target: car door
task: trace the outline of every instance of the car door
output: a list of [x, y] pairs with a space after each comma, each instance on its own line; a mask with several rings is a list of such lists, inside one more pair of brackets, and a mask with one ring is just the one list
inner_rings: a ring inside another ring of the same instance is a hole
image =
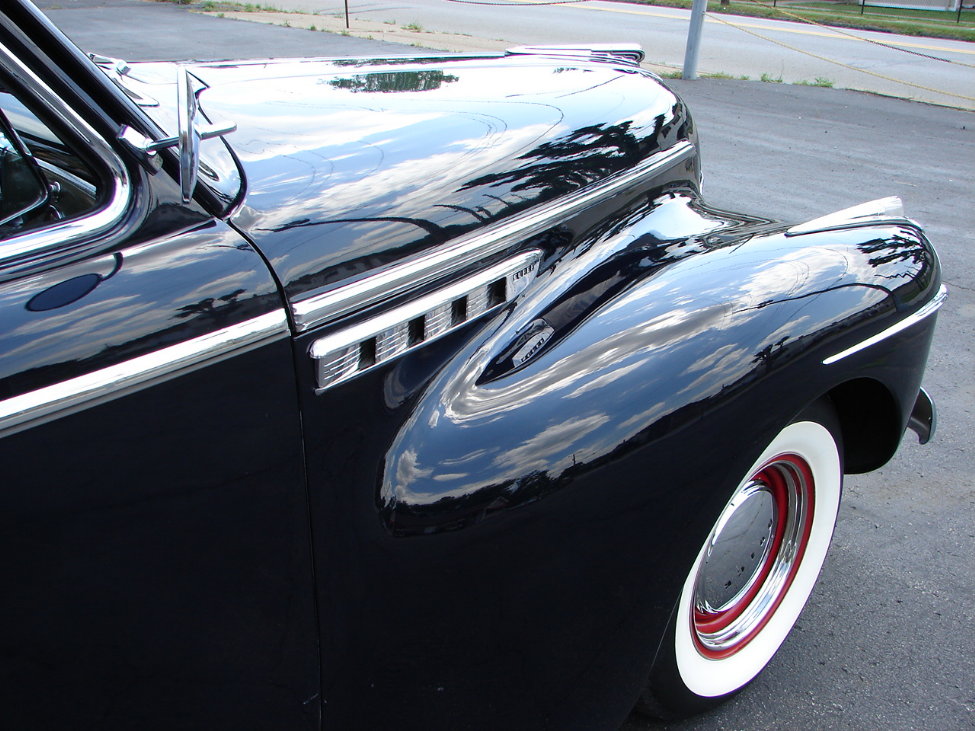
[[[89, 95], [62, 60], [58, 68], [15, 54], [19, 33], [0, 12], [0, 108], [7, 147], [43, 179], [48, 192], [0, 225], [0, 584], [4, 588], [0, 626], [0, 706], [6, 728], [317, 728], [320, 722], [317, 629], [300, 425], [289, 326], [278, 290], [261, 257], [238, 233], [196, 203], [182, 204], [178, 185], [166, 171], [141, 167], [74, 100]], [[5, 191], [12, 195], [17, 183], [0, 175]], [[63, 99], [60, 88], [74, 88], [75, 98]]]

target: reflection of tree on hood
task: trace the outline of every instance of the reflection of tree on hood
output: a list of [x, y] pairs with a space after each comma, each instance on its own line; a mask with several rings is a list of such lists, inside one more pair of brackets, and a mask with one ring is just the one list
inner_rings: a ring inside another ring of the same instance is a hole
[[593, 125], [581, 128], [562, 138], [544, 143], [518, 158], [529, 162], [513, 170], [484, 176], [467, 183], [464, 188], [469, 189], [481, 186], [495, 186], [510, 185], [512, 191], [540, 188], [548, 188], [545, 197], [552, 197], [570, 192], [610, 175], [632, 167], [642, 161], [649, 151], [648, 146], [655, 144], [664, 124], [664, 115], [657, 115], [653, 134], [640, 138], [630, 131], [631, 121], [616, 125]]
[[445, 83], [451, 83], [458, 80], [457, 76], [446, 74], [439, 70], [426, 70], [411, 72], [373, 73], [329, 80], [328, 84], [337, 88], [349, 90], [353, 92], [377, 92], [381, 93], [426, 91], [438, 89]]

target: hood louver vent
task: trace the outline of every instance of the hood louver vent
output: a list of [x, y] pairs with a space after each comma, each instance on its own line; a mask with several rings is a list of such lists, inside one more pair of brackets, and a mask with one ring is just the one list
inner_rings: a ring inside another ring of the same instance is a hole
[[341, 383], [427, 343], [512, 300], [524, 290], [536, 275], [541, 254], [537, 251], [531, 251], [505, 261], [486, 270], [356, 325], [315, 341], [311, 347], [311, 356], [316, 362], [318, 392]]

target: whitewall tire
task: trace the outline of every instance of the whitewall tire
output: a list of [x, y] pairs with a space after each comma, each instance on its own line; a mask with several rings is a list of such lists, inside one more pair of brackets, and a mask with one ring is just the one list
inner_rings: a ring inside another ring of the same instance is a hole
[[741, 481], [718, 518], [687, 576], [639, 707], [655, 715], [669, 717], [702, 711], [744, 687], [762, 671], [782, 644], [803, 609], [823, 565], [836, 521], [842, 486], [841, 446], [835, 415], [827, 404], [818, 404], [777, 434]]

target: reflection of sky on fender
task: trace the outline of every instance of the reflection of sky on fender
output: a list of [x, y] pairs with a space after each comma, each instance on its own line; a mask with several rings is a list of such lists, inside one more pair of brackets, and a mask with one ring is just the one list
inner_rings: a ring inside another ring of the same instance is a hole
[[[390, 464], [382, 486], [381, 502], [421, 505], [447, 497], [461, 497], [484, 488], [517, 481], [534, 472], [556, 480], [567, 468], [603, 457], [665, 416], [685, 406], [710, 398], [760, 372], [801, 333], [818, 332], [888, 297], [883, 289], [849, 285], [860, 277], [843, 245], [803, 248], [812, 242], [773, 236], [690, 256], [666, 265], [598, 311], [562, 341], [547, 349], [526, 367], [490, 382], [477, 384], [488, 362], [534, 313], [515, 310], [495, 334], [474, 353], [463, 353], [464, 362], [449, 380], [434, 382], [388, 452]], [[451, 475], [435, 481], [429, 478], [443, 470]], [[824, 305], [822, 292], [837, 291]], [[476, 445], [464, 435], [477, 433]]]
[[[95, 287], [89, 294], [62, 308], [39, 313], [26, 310], [26, 302], [43, 290], [76, 276], [95, 273], [105, 277], [116, 264], [111, 254], [64, 267], [53, 273], [46, 273], [8, 284], [0, 293], [0, 303], [10, 326], [0, 333], [0, 351], [7, 356], [3, 361], [25, 371], [24, 363], [42, 365], [75, 361], [109, 349], [125, 347], [133, 337], [185, 326], [187, 333], [179, 341], [243, 319], [235, 293], [247, 292], [249, 296], [269, 288], [270, 281], [257, 254], [250, 247], [238, 248], [240, 240], [236, 233], [210, 229], [127, 249], [118, 273]], [[215, 293], [224, 293], [224, 301], [209, 301]], [[98, 342], [92, 342], [89, 333], [98, 333]], [[6, 375], [0, 367], [0, 379]], [[173, 313], [182, 313], [180, 320]]]

